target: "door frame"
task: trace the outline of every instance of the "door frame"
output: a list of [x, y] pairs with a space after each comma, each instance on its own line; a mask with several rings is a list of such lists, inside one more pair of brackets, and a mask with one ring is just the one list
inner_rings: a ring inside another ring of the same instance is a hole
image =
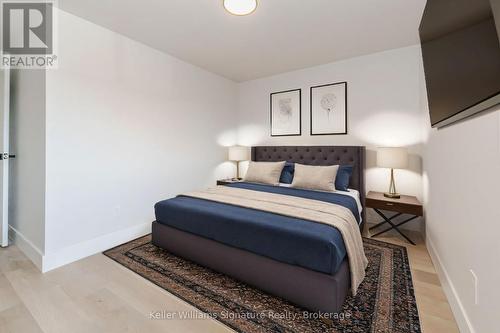
[[[3, 69], [2, 78], [3, 84], [2, 89], [3, 103], [2, 108], [0, 111], [3, 112], [3, 121], [0, 125], [2, 128], [0, 134], [3, 138], [0, 152], [2, 155], [2, 159], [0, 163], [2, 163], [1, 186], [0, 191], [2, 191], [1, 200], [1, 206], [2, 212], [0, 218], [0, 246], [4, 247], [8, 246], [8, 238], [9, 220], [8, 222], [9, 210], [9, 143], [10, 121], [10, 69]], [[4, 153], [7, 153], [6, 157]]]

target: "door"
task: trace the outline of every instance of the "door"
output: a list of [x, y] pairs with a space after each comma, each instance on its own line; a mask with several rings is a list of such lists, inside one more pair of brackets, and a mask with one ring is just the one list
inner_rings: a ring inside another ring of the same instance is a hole
[[8, 182], [9, 170], [9, 97], [10, 91], [9, 87], [10, 83], [10, 75], [9, 70], [1, 69], [0, 72], [0, 160], [0, 230], [0, 246], [5, 248], [8, 244], [8, 190], [9, 186]]

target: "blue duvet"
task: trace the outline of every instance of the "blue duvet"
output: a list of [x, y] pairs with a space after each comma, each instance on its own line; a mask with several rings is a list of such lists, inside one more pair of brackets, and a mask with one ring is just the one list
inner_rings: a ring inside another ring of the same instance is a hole
[[[346, 251], [342, 237], [336, 228], [326, 225], [309, 221], [246, 208], [183, 196], [159, 202], [155, 206], [156, 222], [223, 243], [238, 248], [282, 262], [329, 274], [335, 273], [346, 256]], [[359, 222], [359, 214], [355, 198], [339, 194], [247, 183], [237, 183], [229, 186], [259, 191], [283, 194], [328, 202], [341, 205], [350, 209]]]

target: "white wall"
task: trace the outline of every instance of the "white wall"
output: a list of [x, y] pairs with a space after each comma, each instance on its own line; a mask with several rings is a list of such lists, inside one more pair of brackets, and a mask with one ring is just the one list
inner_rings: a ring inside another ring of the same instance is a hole
[[236, 84], [67, 13], [58, 10], [58, 49], [59, 69], [47, 71], [46, 158], [46, 228], [44, 270], [53, 268], [147, 233], [154, 218], [153, 206], [156, 202], [199, 187], [214, 184], [216, 179], [232, 175], [234, 166], [225, 162], [227, 150], [222, 146], [235, 144], [236, 98]]
[[[420, 97], [421, 57], [420, 46], [412, 46], [333, 63], [239, 84], [239, 126], [238, 133], [239, 143], [245, 145], [269, 145], [289, 144], [308, 145], [312, 144], [325, 145], [367, 145], [367, 190], [388, 191], [389, 170], [376, 168], [376, 146], [409, 146], [411, 155], [409, 170], [396, 170], [398, 191], [422, 198], [421, 156], [424, 133], [422, 126], [423, 118]], [[310, 136], [309, 97], [309, 88], [316, 85], [332, 83], [341, 81], [348, 81], [348, 135], [328, 136]], [[302, 88], [302, 137], [271, 137], [269, 119], [269, 93], [298, 88]]]
[[[427, 241], [434, 262], [440, 270], [443, 283], [458, 322], [463, 332], [498, 332], [498, 322], [500, 291], [498, 285], [500, 278], [499, 258], [500, 254], [500, 243], [498, 239], [500, 232], [499, 190], [500, 186], [500, 107], [490, 112], [440, 130], [429, 130], [429, 137], [425, 149], [424, 165], [427, 197], [426, 201]], [[475, 288], [471, 268], [478, 277], [478, 305], [475, 304]]]
[[10, 160], [10, 198], [9, 215], [10, 236], [40, 268], [45, 242], [45, 94], [45, 72], [40, 70], [11, 70], [11, 100], [10, 149], [17, 157]]

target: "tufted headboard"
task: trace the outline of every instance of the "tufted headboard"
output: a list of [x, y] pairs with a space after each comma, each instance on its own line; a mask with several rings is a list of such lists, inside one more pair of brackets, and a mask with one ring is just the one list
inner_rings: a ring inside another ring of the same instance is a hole
[[365, 222], [365, 197], [366, 193], [365, 186], [365, 147], [361, 146], [257, 146], [251, 148], [251, 161], [286, 161], [309, 165], [354, 165], [353, 173], [349, 187], [359, 191], [363, 208], [362, 217]]

